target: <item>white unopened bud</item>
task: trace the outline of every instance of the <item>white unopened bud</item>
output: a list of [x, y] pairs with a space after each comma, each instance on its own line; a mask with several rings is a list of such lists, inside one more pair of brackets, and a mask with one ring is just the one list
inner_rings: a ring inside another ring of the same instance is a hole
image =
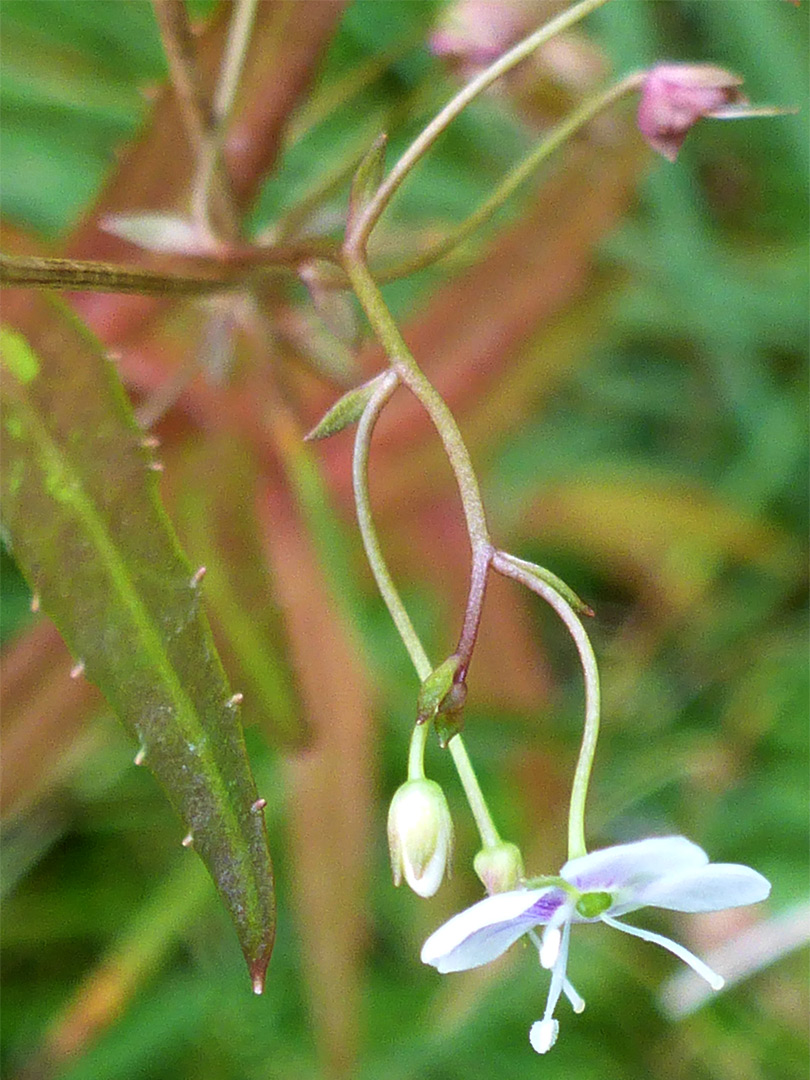
[[493, 846], [485, 848], [478, 852], [474, 859], [474, 870], [489, 894], [509, 891], [515, 889], [524, 875], [524, 866], [520, 849], [514, 844], [502, 841]]
[[422, 778], [407, 781], [397, 791], [391, 803], [388, 818], [388, 836], [394, 884], [398, 886], [403, 878], [415, 893], [426, 898], [432, 896], [439, 888], [452, 852], [453, 828], [448, 805], [442, 789], [433, 781]]

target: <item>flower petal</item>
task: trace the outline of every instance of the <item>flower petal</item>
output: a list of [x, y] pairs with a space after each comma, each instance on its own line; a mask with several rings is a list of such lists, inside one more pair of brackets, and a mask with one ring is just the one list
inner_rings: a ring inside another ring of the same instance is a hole
[[624, 890], [641, 886], [656, 879], [697, 869], [708, 864], [708, 856], [700, 847], [683, 837], [676, 836], [648, 839], [607, 848], [570, 860], [561, 868], [560, 875], [583, 892]]
[[700, 912], [720, 910], [760, 902], [768, 897], [771, 887], [766, 878], [751, 868], [735, 864], [712, 864], [698, 869], [664, 877], [646, 884], [637, 890], [635, 898], [638, 903], [683, 912]]
[[[498, 957], [515, 941], [532, 927], [546, 920], [567, 899], [561, 890], [548, 887], [534, 890], [516, 890], [488, 897], [456, 915], [436, 930], [426, 941], [421, 952], [422, 961], [435, 967], [442, 973], [465, 970], [485, 964]], [[543, 898], [548, 902], [538, 904]]]

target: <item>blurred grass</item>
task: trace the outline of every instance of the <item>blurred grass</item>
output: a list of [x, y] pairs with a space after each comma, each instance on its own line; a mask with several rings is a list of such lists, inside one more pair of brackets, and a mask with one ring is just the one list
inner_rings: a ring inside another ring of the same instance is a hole
[[[807, 863], [806, 453], [808, 12], [774, 0], [672, 0], [664, 5], [615, 0], [587, 24], [618, 72], [664, 58], [710, 60], [743, 73], [752, 101], [801, 106], [799, 116], [696, 127], [675, 167], [651, 159], [632, 214], [603, 244], [599, 263], [611, 286], [597, 320], [582, 295], [565, 313], [567, 367], [545, 384], [542, 332], [519, 349], [514, 364], [532, 364], [538, 382], [515, 427], [493, 416], [494, 442], [476, 428], [476, 446], [496, 535], [559, 572], [598, 609], [594, 637], [603, 665], [606, 713], [591, 805], [594, 842], [680, 830], [704, 844], [715, 859], [747, 861], [773, 878], [775, 912], [807, 893]], [[573, 947], [572, 978], [589, 1003], [581, 1018], [563, 1014], [560, 1043], [542, 1065], [533, 1058], [525, 1034], [545, 1001], [545, 980], [525, 950], [490, 971], [442, 980], [418, 962], [418, 944], [450, 911], [480, 895], [470, 869], [473, 835], [446, 761], [432, 751], [429, 768], [447, 787], [460, 835], [455, 878], [428, 905], [390, 886], [384, 842], [385, 803], [401, 778], [415, 691], [413, 676], [362, 565], [358, 541], [328, 540], [335, 520], [318, 505], [319, 479], [303, 456], [290, 462], [343, 611], [350, 611], [375, 675], [379, 742], [368, 750], [380, 774], [367, 906], [360, 1059], [352, 1075], [369, 1080], [474, 1080], [538, 1070], [546, 1077], [699, 1080], [799, 1080], [807, 1069], [805, 958], [793, 955], [676, 1026], [655, 1012], [654, 994], [675, 963], [655, 950], [587, 930]], [[104, 715], [91, 721], [90, 754], [28, 814], [5, 827], [4, 857], [14, 872], [3, 922], [4, 964], [0, 1038], [6, 1076], [18, 1076], [79, 985], [178, 871], [176, 826], [147, 776], [134, 769], [125, 739]], [[306, 1078], [325, 1075], [309, 1013], [285, 801], [293, 793], [258, 733], [249, 732], [257, 778], [283, 842], [278, 850], [279, 932], [265, 999], [255, 1001], [245, 987], [238, 950], [212, 894], [193, 920], [178, 902], [173, 937], [124, 1011], [98, 1042], [54, 1070], [65, 1078]], [[135, 134], [150, 107], [139, 91], [165, 71], [148, 3], [5, 0], [2, 6], [2, 183], [5, 219], [47, 238], [66, 236], [111, 168], [115, 147]], [[320, 78], [327, 88], [390, 49], [395, 57], [376, 79], [290, 146], [254, 208], [253, 226], [262, 229], [377, 125], [392, 125], [390, 161], [454, 86], [420, 42], [440, 4], [371, 2], [349, 6]], [[556, 865], [565, 792], [580, 727], [580, 688], [570, 648], [551, 618], [529, 605], [528, 618], [555, 677], [550, 694], [533, 709], [497, 708], [477, 696], [474, 669], [467, 740], [495, 810], [540, 873]], [[385, 226], [391, 241], [462, 218], [531, 139], [530, 125], [501, 98], [478, 104], [437, 146], [409, 181]], [[436, 654], [453, 637], [453, 610], [418, 576], [403, 589]], [[23, 633], [29, 618], [25, 588], [3, 561], [3, 639]], [[389, 290], [398, 312], [408, 317], [445, 276], [436, 270]], [[709, 927], [682, 919], [674, 930], [697, 949]], [[318, 220], [334, 230], [346, 188], [327, 201]], [[608, 515], [623, 526], [610, 541]], [[651, 547], [656, 532], [673, 543]]]

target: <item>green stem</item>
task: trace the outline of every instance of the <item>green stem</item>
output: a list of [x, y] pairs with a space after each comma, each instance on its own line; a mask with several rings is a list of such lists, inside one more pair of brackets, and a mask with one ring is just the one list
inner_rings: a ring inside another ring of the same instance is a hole
[[428, 733], [431, 726], [427, 723], [414, 725], [409, 748], [408, 769], [408, 779], [424, 779], [425, 775], [424, 766], [424, 757]]
[[600, 725], [600, 689], [597, 662], [586, 631], [572, 607], [553, 587], [535, 575], [527, 572], [506, 553], [496, 552], [491, 562], [494, 570], [519, 582], [539, 595], [551, 605], [565, 624], [574, 641], [580, 657], [585, 685], [585, 715], [583, 736], [573, 781], [569, 812], [568, 841], [568, 857], [573, 859], [587, 853], [584, 823], [585, 807]]
[[448, 746], [470, 807], [478, 828], [483, 847], [488, 848], [497, 846], [501, 841], [486, 803], [461, 735], [457, 734], [450, 739]]
[[491, 548], [485, 513], [478, 484], [469, 454], [453, 415], [442, 398], [421, 370], [404, 341], [380, 291], [362, 260], [347, 251], [345, 255], [345, 267], [356, 295], [372, 327], [383, 346], [398, 377], [418, 399], [429, 415], [441, 439], [457, 481], [467, 524], [473, 555]]
[[[368, 485], [368, 461], [372, 433], [381, 411], [395, 390], [399, 380], [396, 372], [392, 371], [384, 376], [365, 408], [358, 425], [353, 463], [353, 479], [359, 527], [367, 556], [377, 585], [408, 652], [418, 676], [422, 682], [431, 674], [433, 667], [423, 647], [392, 579], [383, 555], [372, 517]], [[449, 748], [484, 846], [489, 847], [499, 843], [499, 836], [465, 749], [461, 735], [456, 735], [449, 741]], [[424, 776], [424, 752], [429, 724], [415, 725], [411, 739], [408, 770], [409, 778]]]
[[351, 246], [358, 252], [364, 250], [369, 236], [380, 216], [407, 175], [448, 126], [469, 104], [502, 75], [509, 71], [555, 35], [568, 28], [595, 9], [605, 4], [608, 0], [582, 0], [554, 18], [516, 45], [475, 78], [454, 97], [426, 127], [397, 161], [355, 224], [350, 241]]
[[228, 30], [220, 71], [211, 106], [211, 125], [205, 132], [200, 149], [195, 176], [192, 186], [192, 213], [201, 226], [213, 235], [210, 214], [210, 194], [218, 166], [223, 143], [240, 78], [246, 57], [256, 12], [258, 0], [236, 0]]
[[401, 599], [388, 569], [373, 522], [368, 485], [368, 462], [372, 433], [381, 411], [397, 387], [399, 380], [395, 372], [388, 372], [383, 376], [378, 387], [368, 402], [359, 422], [354, 446], [353, 469], [353, 481], [358, 523], [369, 563], [377, 585], [415, 668], [420, 681], [424, 682], [432, 671], [432, 666]]
[[539, 167], [556, 150], [600, 112], [640, 85], [644, 73], [634, 73], [582, 102], [578, 108], [562, 121], [519, 163], [507, 174], [495, 190], [476, 211], [445, 237], [428, 249], [375, 273], [375, 280], [385, 283], [402, 278], [436, 263], [489, 221], [517, 190]]

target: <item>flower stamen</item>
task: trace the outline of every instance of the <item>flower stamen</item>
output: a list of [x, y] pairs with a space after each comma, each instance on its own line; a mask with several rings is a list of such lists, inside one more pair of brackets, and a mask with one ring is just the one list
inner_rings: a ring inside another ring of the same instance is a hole
[[725, 979], [717, 973], [682, 945], [656, 933], [627, 925], [616, 919], [606, 915], [601, 915], [602, 921], [616, 929], [642, 939], [659, 945], [672, 953], [688, 965], [716, 991], [722, 989], [725, 984]]

